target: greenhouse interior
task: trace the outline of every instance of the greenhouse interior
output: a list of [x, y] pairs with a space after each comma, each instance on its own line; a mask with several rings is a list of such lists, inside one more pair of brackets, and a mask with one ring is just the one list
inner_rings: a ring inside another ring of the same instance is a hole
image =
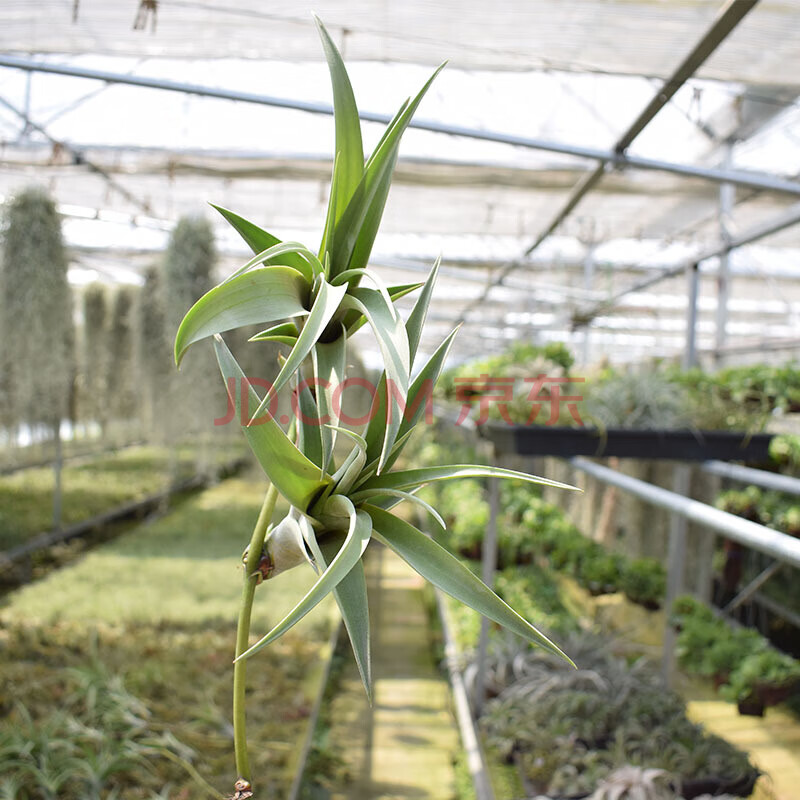
[[0, 11], [0, 800], [378, 800], [796, 800], [800, 795], [800, 303], [800, 0], [504, 0], [490, 7], [470, 0], [227, 4], [192, 0], [6, 0]]

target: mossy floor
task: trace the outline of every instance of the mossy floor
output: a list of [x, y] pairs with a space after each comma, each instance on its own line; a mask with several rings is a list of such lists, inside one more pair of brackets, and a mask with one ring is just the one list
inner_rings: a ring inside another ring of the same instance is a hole
[[461, 747], [451, 708], [448, 682], [437, 669], [431, 654], [431, 633], [423, 599], [423, 580], [401, 560], [387, 549], [374, 547], [367, 560], [367, 573], [373, 642], [373, 668], [375, 683], [375, 699], [372, 709], [368, 705], [354, 663], [350, 660], [340, 681], [340, 689], [332, 703], [330, 740], [339, 744], [346, 766], [347, 779], [333, 789], [332, 800], [412, 800], [453, 800], [456, 780], [453, 760]]

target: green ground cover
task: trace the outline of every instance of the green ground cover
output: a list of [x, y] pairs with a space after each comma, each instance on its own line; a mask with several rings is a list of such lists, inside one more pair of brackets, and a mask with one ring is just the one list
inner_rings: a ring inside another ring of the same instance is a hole
[[[232, 731], [230, 720], [231, 662], [240, 589], [240, 555], [261, 505], [263, 480], [232, 479], [187, 500], [169, 514], [93, 551], [79, 562], [9, 596], [0, 613], [0, 796], [19, 800], [97, 798], [195, 798], [220, 796], [233, 782]], [[285, 796], [325, 656], [334, 606], [328, 601], [251, 664], [248, 714], [255, 746], [250, 757], [266, 796]], [[261, 635], [293, 606], [311, 585], [313, 572], [301, 568], [258, 589], [254, 611], [253, 635]]]
[[[167, 488], [172, 481], [190, 477], [197, 472], [198, 448], [186, 446], [178, 448], [173, 455], [165, 447], [141, 446], [122, 450], [76, 464], [66, 464], [62, 475], [63, 495], [62, 522], [66, 525], [82, 521], [126, 503], [145, 498]], [[0, 478], [0, 551], [20, 544], [30, 537], [52, 528], [52, 502], [54, 479], [52, 468], [29, 468]], [[209, 464], [222, 465], [244, 452], [238, 443], [224, 443], [209, 449]]]

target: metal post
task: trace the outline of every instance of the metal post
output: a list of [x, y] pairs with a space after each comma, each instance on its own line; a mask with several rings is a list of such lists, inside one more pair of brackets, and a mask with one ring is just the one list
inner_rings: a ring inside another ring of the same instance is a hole
[[[499, 510], [499, 491], [497, 478], [491, 477], [489, 481], [489, 495], [490, 517], [483, 543], [482, 554], [482, 580], [488, 586], [493, 589], [497, 560], [497, 521]], [[486, 698], [486, 688], [485, 683], [490, 623], [488, 619], [482, 615], [477, 660], [474, 705], [475, 717], [479, 717]], [[492, 450], [492, 465], [498, 466], [494, 447]]]
[[[684, 590], [684, 578], [687, 544], [687, 533], [688, 525], [686, 517], [672, 511], [670, 515], [669, 532], [667, 584], [665, 603], [668, 621], [670, 610], [675, 600]], [[662, 664], [662, 674], [667, 685], [672, 685], [675, 667], [676, 633], [667, 620], [665, 625]], [[674, 469], [673, 482], [673, 491], [680, 496], [688, 497], [690, 485], [690, 468], [684, 464], [677, 464]]]
[[685, 348], [683, 358], [683, 369], [690, 369], [697, 365], [697, 347], [696, 334], [698, 310], [697, 305], [699, 290], [699, 264], [696, 262], [691, 264], [687, 270], [687, 311]]
[[[594, 256], [596, 245], [593, 241], [588, 243], [584, 261], [584, 289], [588, 292], [593, 288], [595, 265]], [[591, 324], [587, 324], [583, 330], [582, 353], [582, 366], [586, 367], [589, 363], [590, 349]]]
[[[726, 343], [729, 293], [730, 289], [729, 284], [730, 250], [725, 248], [719, 257], [719, 267], [717, 277], [717, 303], [714, 360], [716, 366], [721, 366], [725, 355], [723, 349]], [[722, 244], [729, 247], [732, 240], [730, 226], [730, 220], [735, 201], [735, 186], [729, 183], [722, 183], [719, 190], [719, 221], [720, 239]], [[728, 141], [725, 145], [723, 167], [728, 170], [731, 166], [733, 146], [732, 142]]]

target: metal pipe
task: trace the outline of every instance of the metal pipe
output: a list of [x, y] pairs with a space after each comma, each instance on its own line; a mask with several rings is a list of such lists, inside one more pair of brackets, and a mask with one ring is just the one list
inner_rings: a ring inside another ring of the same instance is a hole
[[800, 223], [800, 203], [796, 203], [772, 219], [754, 226], [746, 231], [703, 252], [678, 266], [669, 268], [655, 275], [634, 283], [616, 293], [606, 300], [577, 315], [574, 323], [576, 328], [585, 324], [599, 314], [604, 313], [613, 308], [620, 299], [628, 294], [636, 292], [678, 275], [685, 271], [688, 265], [699, 264], [704, 261], [725, 254]]
[[726, 538], [736, 541], [750, 548], [771, 556], [796, 568], [800, 568], [800, 540], [752, 522], [667, 490], [617, 472], [579, 457], [574, 457], [568, 460], [573, 466], [603, 482], [616, 486], [652, 504], [683, 515], [689, 520], [724, 534]]
[[[715, 366], [720, 367], [723, 359], [722, 350], [727, 339], [728, 308], [730, 292], [730, 250], [726, 249], [719, 257], [719, 267], [717, 275], [717, 297], [715, 343], [715, 353], [714, 358]], [[721, 241], [724, 246], [730, 244], [732, 234], [730, 228], [732, 213], [735, 201], [735, 187], [730, 184], [722, 184], [719, 189], [719, 212], [718, 217]], [[733, 150], [733, 142], [727, 141], [724, 146], [724, 156], [723, 165], [729, 168], [732, 162]]]
[[778, 561], [773, 561], [738, 593], [722, 610], [722, 615], [729, 615], [740, 606], [749, 599], [772, 577], [785, 565]]
[[[684, 590], [684, 576], [687, 548], [688, 521], [685, 516], [671, 510], [669, 518], [668, 564], [665, 603], [667, 609], [671, 609], [676, 599]], [[676, 632], [667, 620], [664, 631], [664, 644], [662, 656], [662, 677], [668, 686], [673, 686], [676, 660]], [[686, 497], [690, 489], [690, 468], [688, 464], [678, 464], [675, 468], [673, 478], [673, 491], [677, 496]]]
[[767, 489], [800, 496], [800, 479], [791, 476], [779, 474], [716, 460], [708, 460], [701, 465], [701, 469], [705, 472], [747, 484], [759, 486]]
[[[621, 169], [628, 168], [660, 171], [722, 183], [726, 182], [753, 188], [800, 195], [800, 183], [764, 174], [746, 171], [709, 168], [635, 156], [604, 149], [574, 145], [532, 137], [525, 137], [420, 119], [413, 119], [409, 127], [426, 131], [583, 158], [608, 164]], [[331, 116], [334, 110], [330, 104], [297, 100], [156, 78], [85, 68], [62, 64], [51, 64], [24, 57], [0, 55], [0, 67], [68, 76], [234, 101], [275, 107]], [[391, 115], [361, 111], [359, 115], [363, 121], [387, 124], [391, 119]]]
[[699, 281], [699, 263], [692, 263], [687, 270], [687, 277], [688, 281], [686, 331], [685, 348], [683, 356], [683, 368], [687, 370], [697, 365], [697, 328]]
[[615, 149], [623, 152], [645, 128], [656, 115], [727, 37], [755, 6], [759, 0], [727, 0], [726, 4], [721, 7], [706, 33], [674, 71], [672, 75], [663, 85], [658, 93], [622, 136]]

